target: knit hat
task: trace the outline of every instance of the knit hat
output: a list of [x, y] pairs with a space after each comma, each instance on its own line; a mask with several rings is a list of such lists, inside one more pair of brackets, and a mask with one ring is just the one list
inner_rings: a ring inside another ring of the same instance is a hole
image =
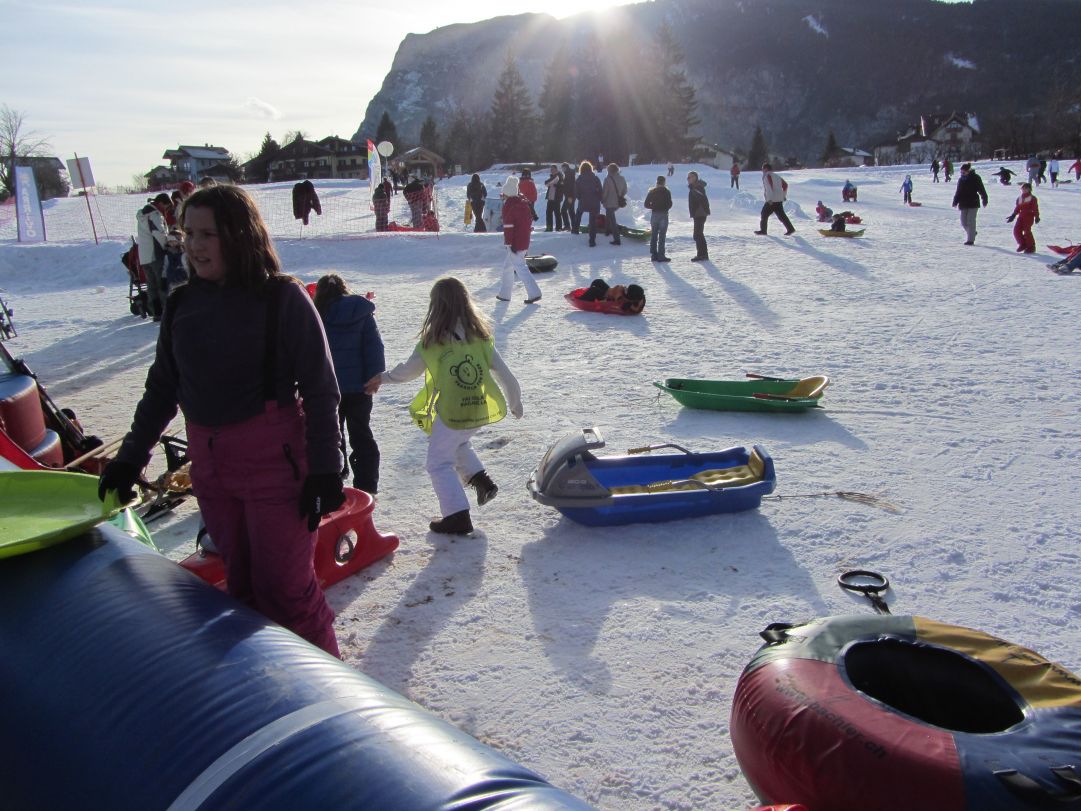
[[509, 176], [502, 187], [502, 194], [509, 198], [518, 196], [519, 192], [519, 182], [517, 177], [513, 176]]

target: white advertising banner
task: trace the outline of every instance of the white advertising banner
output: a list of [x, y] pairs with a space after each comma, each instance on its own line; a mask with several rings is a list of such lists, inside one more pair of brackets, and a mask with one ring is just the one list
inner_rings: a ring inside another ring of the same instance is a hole
[[26, 166], [15, 166], [15, 187], [18, 242], [45, 242], [45, 230], [42, 210], [32, 167]]
[[371, 140], [367, 140], [368, 161], [370, 188], [369, 199], [371, 200], [374, 194], [376, 187], [382, 180], [382, 174], [380, 156], [375, 145]]

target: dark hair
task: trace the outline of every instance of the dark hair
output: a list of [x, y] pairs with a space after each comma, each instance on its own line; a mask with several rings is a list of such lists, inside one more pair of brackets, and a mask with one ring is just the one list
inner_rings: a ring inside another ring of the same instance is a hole
[[579, 167], [579, 172], [580, 174], [587, 171], [592, 172], [593, 168], [592, 164], [587, 160], [583, 160]]
[[346, 283], [338, 274], [331, 273], [323, 276], [317, 281], [314, 297], [314, 304], [320, 315], [324, 316], [327, 309], [332, 304], [350, 292]]
[[206, 208], [212, 210], [226, 269], [224, 284], [252, 289], [262, 288], [267, 279], [283, 275], [280, 260], [274, 248], [265, 224], [252, 198], [238, 186], [218, 184], [198, 189], [186, 199], [178, 220], [183, 228], [187, 212], [194, 208]]
[[529, 169], [523, 168], [521, 171], [521, 176], [527, 178], [531, 177], [531, 170]]
[[634, 301], [644, 300], [644, 291], [642, 287], [636, 284], [631, 284], [626, 287], [625, 295], [627, 299]]
[[666, 185], [666, 181], [665, 176], [662, 175], [657, 177], [657, 185]]

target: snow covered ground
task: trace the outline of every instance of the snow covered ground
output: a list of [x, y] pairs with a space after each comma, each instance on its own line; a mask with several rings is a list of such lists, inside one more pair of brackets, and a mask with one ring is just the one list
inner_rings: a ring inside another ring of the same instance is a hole
[[[796, 235], [754, 236], [761, 193], [758, 173], [744, 173], [742, 194], [730, 191], [727, 174], [701, 167], [714, 211], [706, 226], [712, 262], [695, 265], [683, 180], [688, 166], [677, 166], [667, 265], [652, 265], [643, 242], [587, 247], [586, 236], [535, 232], [532, 249], [559, 257], [557, 271], [538, 277], [545, 297], [538, 307], [495, 301], [502, 255], [499, 236], [467, 233], [460, 220], [467, 176], [439, 184], [443, 234], [372, 234], [370, 213], [352, 217], [338, 238], [278, 240], [286, 269], [306, 282], [337, 271], [359, 292], [373, 290], [389, 364], [405, 359], [415, 342], [432, 281], [446, 273], [461, 277], [496, 324], [498, 347], [523, 385], [526, 416], [482, 430], [475, 445], [501, 489], [496, 501], [474, 512], [475, 537], [453, 539], [426, 531], [437, 506], [423, 467], [426, 440], [405, 414], [414, 386], [384, 386], [372, 417], [383, 455], [376, 524], [403, 539], [398, 553], [329, 591], [345, 660], [598, 807], [609, 809], [742, 809], [755, 805], [727, 736], [730, 702], [739, 675], [768, 623], [872, 609], [836, 588], [835, 577], [848, 568], [870, 568], [891, 577], [890, 608], [980, 629], [1033, 648], [1075, 671], [1081, 669], [1081, 578], [1075, 474], [1081, 451], [1078, 397], [1081, 278], [1049, 273], [1047, 245], [1080, 241], [1081, 183], [1040, 189], [1039, 253], [1018, 255], [1007, 223], [1018, 188], [999, 186], [980, 165], [992, 202], [981, 214], [976, 247], [965, 247], [949, 184], [932, 184], [926, 167], [787, 171]], [[128, 314], [121, 239], [95, 244], [72, 223], [66, 242], [29, 246], [14, 243], [9, 210], [0, 214], [0, 285], [20, 331], [8, 349], [25, 358], [60, 404], [74, 407], [89, 431], [109, 440], [125, 432], [142, 386], [158, 328]], [[603, 454], [667, 440], [698, 451], [759, 442], [775, 458], [779, 494], [755, 512], [609, 529], [587, 529], [530, 500], [524, 483], [548, 447], [562, 436], [595, 424], [609, 443]], [[832, 376], [823, 410], [795, 416], [685, 410], [650, 384], [668, 377], [740, 378], [746, 373]], [[649, 300], [643, 317], [620, 318], [573, 311], [561, 295], [596, 278], [643, 285]], [[868, 230], [860, 240], [823, 239], [811, 217], [818, 200], [860, 213]], [[197, 520], [192, 504], [151, 526], [170, 558], [192, 552]], [[646, 223], [641, 202], [659, 167], [627, 168], [630, 207], [620, 214]], [[64, 239], [65, 219], [86, 218], [83, 200], [53, 202], [49, 230]], [[838, 490], [872, 494], [897, 510], [815, 495]], [[287, 208], [287, 185], [259, 189], [260, 204]], [[912, 172], [919, 208], [902, 207], [899, 185]], [[128, 221], [111, 230], [126, 237], [141, 197], [119, 198]], [[843, 206], [839, 191], [847, 177], [858, 183], [860, 203]], [[503, 176], [483, 176], [493, 192]]]

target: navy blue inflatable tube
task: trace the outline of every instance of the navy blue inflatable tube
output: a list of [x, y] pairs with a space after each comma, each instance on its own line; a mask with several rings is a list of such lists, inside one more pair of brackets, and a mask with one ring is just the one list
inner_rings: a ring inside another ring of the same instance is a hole
[[368, 809], [375, 811], [592, 808], [409, 701], [242, 606], [107, 524], [73, 541], [0, 563], [0, 805], [21, 809], [107, 808], [113, 811]]

